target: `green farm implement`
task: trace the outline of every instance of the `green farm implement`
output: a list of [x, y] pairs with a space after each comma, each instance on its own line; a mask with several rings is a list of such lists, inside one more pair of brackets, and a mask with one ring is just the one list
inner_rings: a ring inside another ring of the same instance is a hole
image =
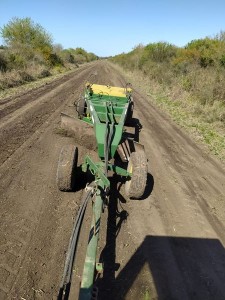
[[[81, 137], [88, 132], [90, 140], [94, 130], [94, 138], [99, 159], [97, 162], [87, 154], [79, 168], [84, 173], [91, 173], [95, 180], [90, 184], [86, 186], [86, 192], [83, 198], [72, 233], [67, 254], [63, 276], [58, 299], [69, 299], [69, 294], [71, 282], [73, 263], [81, 225], [87, 204], [91, 198], [92, 202], [93, 216], [87, 245], [87, 249], [82, 278], [79, 295], [79, 300], [86, 300], [97, 299], [98, 295], [97, 287], [93, 284], [96, 272], [101, 272], [103, 267], [101, 263], [96, 262], [97, 251], [97, 247], [101, 217], [104, 207], [107, 203], [110, 190], [110, 177], [115, 173], [124, 178], [124, 190], [127, 198], [134, 199], [138, 199], [142, 197], [146, 188], [147, 172], [147, 160], [145, 154], [144, 147], [135, 141], [134, 136], [128, 132], [133, 120], [132, 116], [134, 107], [132, 95], [132, 90], [128, 84], [125, 88], [86, 83], [83, 95], [76, 104], [76, 108], [78, 117], [62, 114], [61, 119], [62, 128], [79, 134]], [[57, 180], [58, 188], [62, 191], [71, 191], [79, 180], [76, 176], [78, 160], [78, 148], [73, 145], [65, 145], [61, 151], [58, 164], [57, 175]]]

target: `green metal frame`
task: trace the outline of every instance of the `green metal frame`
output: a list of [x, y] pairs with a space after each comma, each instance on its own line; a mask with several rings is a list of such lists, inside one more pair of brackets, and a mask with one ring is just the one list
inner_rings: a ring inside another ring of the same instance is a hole
[[[100, 189], [98, 188], [95, 198], [95, 200], [93, 203], [93, 215], [92, 220], [87, 249], [81, 284], [79, 298], [81, 300], [91, 300], [93, 295], [93, 281], [94, 275], [96, 268], [96, 263], [97, 247], [99, 236], [100, 223], [103, 204], [103, 197], [102, 197]], [[98, 184], [103, 190], [104, 187], [104, 183], [100, 180]]]
[[88, 156], [85, 157], [85, 161], [82, 165], [82, 169], [85, 173], [88, 169], [95, 177], [96, 189], [95, 199], [93, 203], [93, 214], [86, 255], [80, 291], [79, 300], [88, 300], [92, 299], [93, 293], [93, 283], [95, 271], [99, 269], [99, 264], [96, 264], [97, 245], [99, 236], [99, 231], [101, 218], [101, 214], [103, 209], [103, 200], [110, 187], [110, 182], [107, 175], [109, 170], [113, 171], [122, 176], [131, 177], [131, 173], [124, 169], [110, 163], [110, 161], [114, 156], [122, 137], [124, 125], [129, 104], [129, 93], [127, 97], [115, 97], [99, 94], [91, 94], [87, 88], [85, 94], [85, 100], [87, 105], [86, 114], [81, 120], [93, 125], [95, 133], [98, 149], [98, 154], [101, 161], [96, 163]]
[[82, 120], [94, 126], [95, 134], [97, 142], [98, 150], [98, 154], [101, 159], [104, 160], [106, 159], [105, 154], [105, 137], [108, 132], [111, 132], [111, 138], [108, 156], [108, 160], [114, 157], [117, 148], [120, 142], [122, 136], [124, 123], [125, 123], [126, 115], [129, 105], [129, 97], [116, 97], [105, 95], [100, 94], [96, 95], [96, 94], [91, 95], [87, 89], [85, 93], [85, 100], [87, 105], [86, 116], [82, 118]]

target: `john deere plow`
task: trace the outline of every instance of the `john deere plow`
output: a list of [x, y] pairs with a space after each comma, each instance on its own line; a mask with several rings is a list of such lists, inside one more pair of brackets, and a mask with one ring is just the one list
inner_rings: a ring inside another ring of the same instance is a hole
[[[81, 135], [93, 131], [99, 160], [95, 162], [92, 157], [86, 155], [81, 166], [79, 166], [83, 173], [91, 173], [94, 177], [94, 181], [86, 187], [84, 195], [72, 233], [67, 253], [64, 271], [59, 293], [58, 299], [69, 299], [73, 266], [81, 225], [88, 201], [92, 201], [93, 214], [87, 247], [86, 255], [79, 295], [80, 300], [98, 299], [98, 292], [97, 288], [94, 284], [95, 273], [102, 271], [103, 265], [96, 261], [99, 232], [103, 207], [107, 205], [110, 188], [110, 177], [115, 173], [123, 177], [125, 182], [124, 189], [127, 198], [134, 199], [138, 199], [142, 197], [146, 188], [147, 172], [147, 161], [143, 145], [136, 142], [132, 136], [127, 133], [126, 126], [131, 126], [134, 106], [132, 95], [132, 89], [128, 86], [124, 88], [87, 83], [84, 89], [83, 95], [76, 104], [77, 116], [69, 116], [62, 113], [62, 128], [77, 133]], [[78, 148], [73, 145], [65, 145], [61, 151], [58, 164], [57, 175], [57, 182], [59, 190], [64, 191], [71, 191], [76, 183], [75, 177], [78, 169]]]

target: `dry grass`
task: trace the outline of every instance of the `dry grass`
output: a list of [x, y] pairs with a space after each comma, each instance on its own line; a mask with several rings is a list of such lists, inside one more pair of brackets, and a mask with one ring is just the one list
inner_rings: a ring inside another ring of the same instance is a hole
[[[196, 85], [198, 85], [199, 92], [206, 101], [200, 101], [195, 94], [183, 89], [182, 85], [178, 84], [175, 84], [171, 86], [166, 84], [160, 84], [149, 76], [144, 75], [141, 71], [126, 71], [117, 65], [112, 65], [115, 67], [121, 72], [123, 72], [128, 82], [130, 82], [141, 90], [148, 96], [150, 101], [154, 102], [160, 108], [167, 112], [176, 123], [187, 130], [195, 140], [204, 144], [209, 151], [224, 161], [225, 161], [225, 103], [219, 99], [218, 100], [210, 101], [211, 97], [209, 95], [212, 91], [212, 86], [209, 82], [214, 82], [216, 77], [212, 78], [207, 74], [208, 70], [206, 70], [205, 75], [201, 80], [197, 74], [195, 78], [192, 78], [193, 82], [196, 81]], [[208, 86], [208, 90], [200, 91]], [[202, 95], [206, 93], [207, 97], [205, 99]]]
[[5, 71], [7, 72], [1, 72], [0, 70], [0, 92], [15, 87], [39, 80], [40, 79], [67, 72], [68, 71], [76, 69], [78, 66], [74, 64], [64, 64], [64, 66], [57, 66], [50, 68], [46, 67], [45, 65], [41, 65], [34, 62], [30, 62], [26, 68], [16, 70], [16, 69]]
[[[0, 71], [0, 100], [9, 97], [27, 92], [29, 90], [40, 87], [46, 84], [71, 72], [75, 72], [73, 70], [78, 68], [76, 67], [72, 68], [68, 69], [70, 70], [65, 69], [64, 72], [54, 72], [51, 76], [45, 77], [35, 78], [35, 80], [33, 81], [22, 81], [21, 77], [18, 71], [14, 71], [9, 73], [5, 73], [2, 79], [2, 74]], [[1, 79], [4, 81], [9, 82], [14, 82], [15, 78], [21, 80], [17, 85], [12, 85], [12, 87], [9, 87], [1, 89]]]

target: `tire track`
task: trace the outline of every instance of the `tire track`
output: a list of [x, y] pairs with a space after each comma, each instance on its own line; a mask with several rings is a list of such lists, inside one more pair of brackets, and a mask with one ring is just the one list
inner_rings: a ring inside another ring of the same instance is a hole
[[[0, 136], [5, 142], [0, 144], [1, 158], [4, 158], [4, 151], [10, 150], [10, 160], [2, 160], [0, 179], [0, 205], [1, 209], [0, 214], [0, 237], [1, 241], [0, 252], [0, 299], [20, 299], [24, 292], [24, 288], [30, 289], [31, 293], [28, 299], [33, 299], [35, 292], [32, 288], [37, 285], [32, 281], [37, 279], [34, 269], [28, 270], [26, 266], [33, 262], [28, 259], [33, 254], [28, 254], [34, 243], [38, 244], [40, 240], [45, 243], [47, 231], [49, 232], [49, 236], [48, 241], [49, 245], [44, 251], [40, 251], [43, 247], [43, 243], [38, 250], [34, 245], [31, 253], [35, 251], [37, 256], [33, 259], [35, 264], [38, 253], [42, 259], [46, 250], [47, 257], [49, 251], [53, 253], [54, 251], [51, 247], [50, 241], [54, 241], [55, 235], [51, 238], [52, 233], [55, 232], [58, 218], [57, 211], [52, 210], [52, 199], [55, 200], [55, 205], [64, 209], [66, 217], [68, 214], [65, 210], [74, 207], [75, 203], [69, 204], [67, 208], [61, 202], [57, 191], [53, 197], [55, 179], [52, 173], [55, 173], [58, 152], [57, 145], [52, 149], [50, 139], [54, 141], [58, 140], [61, 141], [60, 136], [55, 136], [52, 132], [52, 128], [54, 123], [59, 120], [61, 110], [67, 105], [71, 105], [75, 96], [77, 98], [89, 73], [93, 70], [93, 66], [89, 66], [88, 68], [73, 76], [66, 82], [36, 101], [36, 103], [27, 109], [22, 110], [18, 117], [4, 127], [3, 125]], [[75, 211], [69, 211], [71, 221]], [[71, 198], [71, 195], [64, 195], [64, 198]], [[62, 245], [66, 248], [67, 243], [65, 241]], [[74, 198], [79, 200], [79, 194]], [[37, 241], [35, 238], [35, 230], [37, 234]], [[44, 149], [49, 154], [44, 154]], [[50, 300], [52, 296], [46, 297]], [[60, 232], [62, 227], [57, 229]], [[45, 224], [45, 229], [41, 226]], [[46, 294], [51, 294], [49, 290]], [[51, 182], [51, 188], [48, 187]], [[60, 279], [60, 272], [58, 276]], [[51, 227], [55, 224], [54, 228]]]
[[[7, 121], [2, 120], [0, 132], [0, 138], [1, 142], [0, 147], [0, 164], [4, 163], [14, 152], [17, 148], [21, 146], [43, 123], [47, 121], [48, 117], [60, 106], [65, 103], [67, 98], [79, 88], [81, 84], [87, 77], [93, 67], [88, 66], [90, 67], [82, 71], [78, 74], [77, 73], [71, 77], [71, 75], [67, 81], [62, 83], [53, 90], [49, 91], [39, 98], [36, 98], [36, 96], [32, 96], [29, 103], [20, 109], [15, 111], [14, 115], [12, 114], [10, 119], [6, 120]], [[40, 93], [43, 94], [43, 91]]]

